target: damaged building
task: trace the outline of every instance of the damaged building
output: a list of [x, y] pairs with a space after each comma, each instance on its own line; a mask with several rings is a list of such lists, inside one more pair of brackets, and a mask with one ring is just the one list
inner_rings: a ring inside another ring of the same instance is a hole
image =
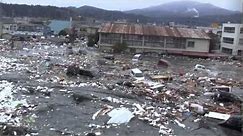
[[113, 23], [107, 23], [102, 25], [98, 32], [99, 32], [99, 45], [102, 50], [109, 50], [114, 44], [119, 43], [127, 43], [130, 52], [155, 52], [162, 53], [166, 52], [166, 53], [189, 54], [196, 54], [200, 53], [205, 54], [209, 53], [210, 38], [205, 31], [197, 29], [182, 28], [172, 27], [147, 25], [135, 24]]
[[222, 32], [221, 45], [221, 51], [224, 53], [235, 56], [240, 55], [238, 56], [243, 56], [243, 24], [239, 24], [225, 23], [227, 24], [223, 24]]

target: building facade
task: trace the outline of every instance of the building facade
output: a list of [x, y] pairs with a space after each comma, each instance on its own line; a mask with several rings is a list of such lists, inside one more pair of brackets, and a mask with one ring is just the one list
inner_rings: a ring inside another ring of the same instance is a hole
[[232, 55], [236, 55], [243, 56], [243, 24], [233, 24], [227, 23], [229, 24], [223, 24], [222, 30], [221, 47], [221, 52], [226, 53]]
[[128, 45], [130, 52], [157, 52], [161, 53], [165, 52], [172, 53], [181, 53], [185, 52], [204, 53], [209, 53], [210, 38], [207, 33], [201, 30], [184, 28], [168, 27], [162, 27], [150, 25], [130, 24], [119, 24], [107, 23], [102, 25], [98, 32], [99, 32], [99, 44], [101, 49], [110, 49], [114, 44], [119, 43], [125, 43]]
[[97, 33], [99, 28], [100, 28], [101, 23], [97, 22], [96, 23], [93, 19], [92, 21], [90, 20], [86, 21], [73, 21], [72, 26], [74, 29], [75, 27], [75, 32], [76, 30], [78, 36], [81, 37], [86, 37], [86, 38], [91, 35], [93, 35]]
[[2, 33], [5, 34], [12, 34], [17, 31], [17, 27], [18, 28], [16, 23], [4, 23], [2, 27]]
[[84, 26], [78, 26], [80, 27], [75, 27], [75, 31], [76, 30], [79, 37], [88, 37], [89, 35], [93, 35], [97, 33], [99, 28], [98, 27]]
[[14, 34], [15, 35], [19, 35], [34, 36], [32, 35], [39, 36], [44, 36], [51, 35], [51, 31], [50, 27], [44, 25], [38, 24], [19, 24], [17, 30]]

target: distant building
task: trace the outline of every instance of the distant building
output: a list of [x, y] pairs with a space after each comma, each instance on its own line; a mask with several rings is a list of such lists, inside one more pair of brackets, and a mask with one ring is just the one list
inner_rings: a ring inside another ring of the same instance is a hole
[[27, 17], [17, 17], [13, 18], [14, 22], [20, 24], [28, 24], [31, 20], [31, 18]]
[[5, 34], [12, 34], [17, 31], [17, 27], [18, 28], [16, 23], [12, 22], [10, 23], [4, 23], [2, 27], [2, 33]]
[[94, 27], [86, 26], [88, 27], [84, 26], [76, 29], [78, 29], [78, 34], [81, 36], [86, 37], [90, 35], [93, 35], [97, 33], [99, 28], [98, 27]]
[[215, 34], [220, 34], [218, 33], [222, 31], [222, 29], [219, 25], [218, 27], [196, 27], [197, 29], [204, 30], [206, 33], [211, 32]]
[[33, 36], [33, 35], [37, 36], [41, 36], [50, 35], [51, 34], [51, 30], [50, 27], [44, 25], [36, 24], [20, 24], [19, 26], [18, 24], [18, 28], [17, 31], [13, 34], [16, 35], [24, 35]]
[[243, 56], [243, 24], [236, 24], [226, 23], [228, 24], [223, 24], [222, 30], [221, 47], [221, 52], [226, 53], [232, 55], [236, 55]]
[[121, 24], [105, 23], [99, 30], [99, 44], [101, 49], [110, 49], [114, 44], [119, 43], [125, 43], [128, 45], [130, 52], [153, 52], [164, 53], [164, 52], [181, 54], [192, 53], [197, 54], [201, 53], [205, 54], [209, 53], [210, 38], [205, 31], [196, 29], [181, 28], [171, 27], [162, 27], [149, 25], [129, 24]]
[[0, 33], [2, 38], [4, 38], [6, 34], [7, 35], [9, 35], [7, 36], [11, 35], [11, 33], [17, 29], [17, 25], [16, 27], [17, 24], [12, 20], [14, 19], [8, 18], [2, 18], [0, 26], [1, 31], [0, 29], [1, 32]]
[[91, 23], [84, 21], [73, 21], [73, 27], [76, 31], [79, 37], [88, 37], [89, 35], [93, 35], [97, 33], [99, 28], [101, 24], [99, 23], [93, 22], [89, 22]]
[[169, 22], [169, 26], [171, 27], [175, 27], [175, 22]]
[[70, 21], [60, 20], [50, 20], [50, 24], [48, 25], [54, 33], [54, 34], [58, 34], [60, 31], [70, 27], [71, 23], [70, 25]]
[[[43, 22], [38, 23], [24, 22], [28, 20], [27, 19], [17, 18], [3, 18], [1, 22], [2, 22], [1, 29], [1, 36], [5, 35], [20, 36], [46, 36], [51, 34], [51, 29], [47, 25], [43, 24]], [[25, 21], [23, 21], [21, 23], [21, 19]]]

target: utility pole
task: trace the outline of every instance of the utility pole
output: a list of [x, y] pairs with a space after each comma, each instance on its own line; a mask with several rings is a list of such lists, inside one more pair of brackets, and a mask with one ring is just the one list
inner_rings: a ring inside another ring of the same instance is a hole
[[2, 31], [3, 27], [3, 23], [2, 20], [3, 12], [2, 3], [3, 5], [2, 0], [0, 0], [0, 38], [2, 38], [3, 29]]
[[241, 5], [240, 3], [241, 7], [241, 14], [240, 12], [241, 16], [241, 24], [243, 24], [243, 0], [241, 0]]
[[[240, 2], [241, 8], [241, 14], [240, 12], [241, 20], [241, 24], [243, 24], [243, 0], [241, 0], [241, 4]], [[241, 115], [243, 115], [243, 103], [241, 103]], [[241, 130], [243, 133], [243, 125], [241, 125]], [[243, 56], [242, 57], [243, 59]]]

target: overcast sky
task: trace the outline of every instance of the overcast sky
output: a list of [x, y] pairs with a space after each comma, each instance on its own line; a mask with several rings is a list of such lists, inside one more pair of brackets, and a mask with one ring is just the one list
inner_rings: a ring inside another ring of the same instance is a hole
[[[114, 10], [129, 10], [139, 8], [143, 8], [147, 7], [161, 4], [166, 3], [172, 1], [184, 1], [182, 0], [0, 0], [1, 1], [5, 3], [14, 3], [25, 4], [44, 5], [51, 5], [55, 6], [64, 7], [72, 6], [79, 7], [84, 5], [88, 5], [97, 7], [105, 9]], [[215, 5], [221, 7], [232, 10], [240, 10], [242, 5], [242, 2], [243, 0], [191, 0], [193, 1], [197, 1], [205, 3], [210, 3]]]

